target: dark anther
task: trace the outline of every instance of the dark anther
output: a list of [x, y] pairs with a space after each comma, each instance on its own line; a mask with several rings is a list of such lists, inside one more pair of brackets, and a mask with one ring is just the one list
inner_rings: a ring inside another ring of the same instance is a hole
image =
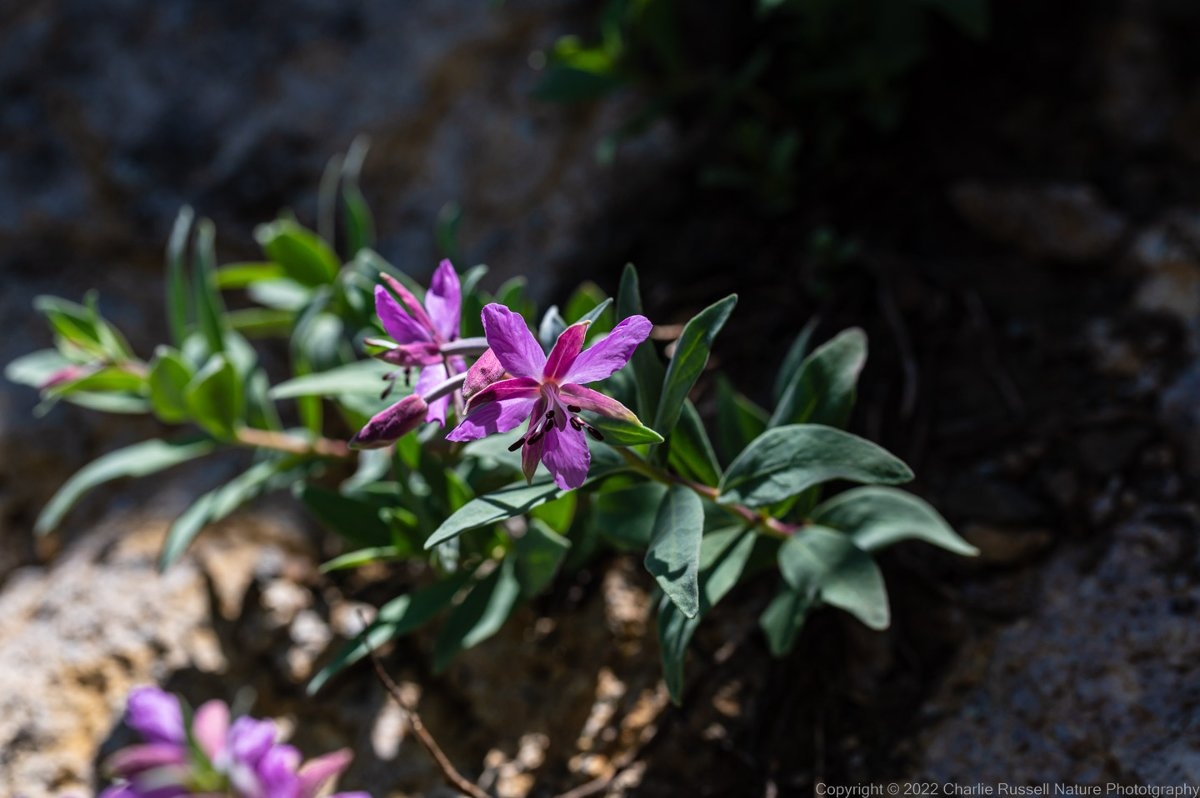
[[540, 428], [538, 431], [528, 437], [527, 443], [531, 445], [536, 443], [544, 436], [545, 430]]
[[582, 408], [577, 405], [568, 405], [567, 410], [572, 413], [576, 413], [581, 412]]
[[553, 410], [548, 410], [546, 413], [545, 418], [548, 420], [552, 420], [555, 416], [555, 411]]
[[598, 441], [603, 441], [603, 435], [594, 427], [590, 425], [584, 424], [585, 428], [588, 434], [594, 439]]
[[381, 400], [385, 399], [388, 397], [395, 387], [396, 374], [394, 372], [383, 375], [382, 379], [388, 383], [380, 395]]
[[572, 427], [576, 430], [583, 430], [583, 422], [577, 417], [572, 416], [569, 420]]
[[526, 441], [525, 437], [521, 437], [508, 447], [508, 452], [514, 452], [527, 442]]

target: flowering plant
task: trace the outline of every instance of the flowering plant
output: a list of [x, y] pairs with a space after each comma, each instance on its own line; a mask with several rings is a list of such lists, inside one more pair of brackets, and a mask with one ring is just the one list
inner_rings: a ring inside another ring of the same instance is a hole
[[[203, 528], [267, 491], [289, 488], [318, 520], [344, 536], [348, 551], [325, 565], [330, 572], [388, 559], [425, 562], [422, 586], [397, 585], [398, 597], [382, 606], [361, 639], [345, 643], [309, 685], [312, 690], [383, 642], [444, 616], [434, 647], [435, 669], [495, 633], [517, 606], [606, 549], [639, 553], [659, 589], [658, 626], [666, 683], [674, 700], [681, 701], [687, 645], [702, 618], [738, 584], [776, 570], [776, 595], [759, 617], [766, 643], [777, 656], [792, 650], [809, 611], [822, 604], [841, 608], [875, 629], [890, 621], [886, 589], [873, 555], [882, 547], [913, 537], [966, 556], [974, 551], [921, 499], [890, 486], [910, 480], [909, 467], [880, 447], [846, 431], [866, 353], [865, 335], [852, 329], [810, 349], [811, 325], [801, 332], [782, 365], [767, 408], [705, 374], [714, 342], [735, 307], [735, 295], [719, 300], [686, 321], [665, 362], [641, 303], [637, 272], [627, 266], [614, 300], [589, 283], [538, 317], [517, 279], [488, 292], [482, 288], [483, 266], [460, 273], [447, 261], [437, 267], [428, 290], [369, 248], [372, 225], [351, 170], [342, 170], [343, 192], [322, 194], [322, 219], [341, 206], [347, 234], [338, 255], [329, 224], [324, 238], [286, 218], [258, 228], [264, 262], [216, 267], [212, 224], [181, 213], [167, 252], [167, 307], [172, 339], [142, 361], [89, 297], [82, 305], [51, 297], [38, 300], [55, 333], [55, 346], [9, 364], [8, 378], [40, 388], [46, 409], [63, 400], [110, 412], [145, 413], [190, 430], [109, 453], [71, 477], [40, 515], [37, 531], [52, 531], [84, 492], [115, 478], [151, 474], [229, 447], [255, 451], [247, 470], [195, 501], [170, 528], [160, 562], [168, 567]], [[293, 374], [272, 385], [250, 339], [285, 339]], [[715, 384], [710, 429], [691, 396]], [[225, 297], [243, 290], [251, 306], [228, 311]], [[833, 482], [858, 484], [829, 498], [821, 494]]]
[[[178, 697], [151, 686], [134, 689], [128, 699], [125, 723], [142, 737], [142, 742], [121, 749], [108, 758], [106, 768], [117, 781], [101, 793], [99, 798], [181, 798], [188, 795], [241, 798], [314, 798], [348, 766], [352, 756], [344, 749], [301, 764], [301, 754], [292, 746], [279, 742], [275, 723], [242, 716], [231, 722], [229, 707], [221, 701], [209, 701], [197, 708], [189, 724], [185, 724], [183, 707]], [[328, 798], [370, 798], [364, 792], [341, 792]]]

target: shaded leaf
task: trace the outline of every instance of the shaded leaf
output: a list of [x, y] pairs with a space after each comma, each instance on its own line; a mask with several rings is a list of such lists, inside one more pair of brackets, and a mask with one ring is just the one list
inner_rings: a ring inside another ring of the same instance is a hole
[[798, 423], [814, 423], [843, 428], [848, 421], [855, 401], [857, 380], [866, 361], [867, 343], [865, 334], [859, 329], [854, 328], [843, 332], [814, 351], [803, 363], [785, 389], [768, 423], [770, 427]]
[[820, 505], [812, 512], [811, 519], [814, 523], [840, 530], [849, 534], [861, 549], [870, 552], [903, 540], [918, 539], [963, 556], [975, 556], [979, 553], [976, 548], [961, 538], [933, 507], [914, 495], [893, 488], [866, 486], [845, 491]]
[[708, 361], [713, 341], [730, 315], [737, 300], [736, 295], [730, 295], [706, 308], [694, 317], [685, 325], [663, 379], [660, 400], [653, 427], [666, 437], [670, 436], [683, 409], [684, 403]]
[[644, 559], [645, 566], [664, 592], [687, 618], [693, 618], [699, 613], [699, 588], [698, 581], [701, 541], [704, 525], [704, 512], [700, 498], [689, 488], [677, 485], [670, 488], [655, 518], [652, 538]]
[[479, 581], [459, 604], [452, 609], [435, 642], [433, 667], [436, 673], [442, 671], [458, 652], [468, 649], [492, 636], [501, 628], [520, 596], [520, 584], [517, 578], [514, 558], [506, 557], [486, 576]]

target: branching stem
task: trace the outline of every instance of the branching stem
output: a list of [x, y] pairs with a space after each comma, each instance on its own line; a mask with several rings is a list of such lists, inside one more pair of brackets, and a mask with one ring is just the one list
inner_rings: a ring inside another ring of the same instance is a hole
[[626, 461], [633, 469], [647, 477], [663, 484], [684, 486], [747, 523], [779, 537], [787, 537], [802, 527], [781, 521], [762, 511], [757, 511], [743, 505], [718, 502], [719, 489], [697, 482], [665, 469], [658, 468], [628, 449], [621, 447], [616, 447]]
[[313, 455], [337, 458], [349, 458], [352, 453], [348, 445], [344, 442], [321, 437], [311, 440], [293, 436], [285, 433], [242, 426], [235, 434], [235, 441], [241, 445], [299, 455]]

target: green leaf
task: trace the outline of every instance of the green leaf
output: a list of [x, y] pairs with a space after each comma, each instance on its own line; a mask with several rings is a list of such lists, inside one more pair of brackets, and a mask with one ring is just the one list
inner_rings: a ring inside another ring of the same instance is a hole
[[501, 628], [520, 596], [520, 583], [517, 578], [515, 559], [507, 556], [486, 576], [477, 582], [468, 595], [452, 609], [434, 645], [434, 672], [441, 672], [459, 652], [468, 649], [492, 636]]
[[714, 339], [730, 315], [737, 300], [736, 295], [730, 295], [700, 312], [685, 325], [663, 379], [661, 397], [653, 427], [665, 436], [670, 437], [688, 396], [707, 363]]
[[224, 319], [225, 310], [222, 299], [216, 285], [215, 227], [211, 220], [203, 219], [196, 226], [195, 248], [193, 262], [193, 295], [195, 299], [198, 325], [211, 353], [219, 353], [225, 350], [224, 334], [225, 330]]
[[516, 540], [516, 574], [521, 586], [521, 592], [526, 598], [531, 598], [541, 593], [552, 581], [565, 558], [571, 545], [570, 541], [536, 518], [531, 518], [525, 534]]
[[605, 443], [614, 446], [630, 446], [661, 443], [664, 439], [656, 431], [644, 425], [639, 421], [629, 421], [593, 413], [587, 413], [588, 420], [601, 434]]
[[149, 382], [150, 402], [156, 416], [165, 423], [181, 423], [189, 419], [186, 397], [187, 387], [193, 377], [192, 371], [179, 352], [168, 347], [161, 346], [157, 348], [155, 356], [150, 365]]
[[299, 312], [307, 306], [313, 294], [312, 290], [291, 279], [281, 278], [256, 282], [247, 287], [247, 293], [252, 300], [261, 305], [275, 310], [293, 313]]
[[221, 486], [200, 496], [188, 509], [175, 520], [169, 529], [160, 554], [159, 567], [164, 570], [179, 559], [195, 537], [206, 525], [223, 519], [251, 500], [269, 491], [285, 487], [296, 479], [297, 469], [307, 467], [293, 457], [277, 458], [260, 462]]
[[975, 556], [979, 553], [977, 549], [959, 536], [947, 522], [928, 504], [912, 494], [892, 488], [867, 486], [848, 490], [823, 503], [813, 511], [811, 519], [814, 523], [840, 530], [850, 535], [861, 549], [871, 552], [903, 540], [918, 539], [963, 556]]
[[622, 548], [640, 551], [648, 547], [654, 531], [655, 517], [668, 489], [663, 485], [655, 482], [644, 482], [630, 487], [611, 489], [605, 488], [596, 495], [593, 502], [592, 524], [604, 537]]
[[653, 535], [645, 557], [645, 566], [665, 593], [686, 617], [693, 618], [699, 613], [699, 590], [698, 581], [701, 540], [704, 524], [704, 512], [700, 498], [689, 488], [678, 485], [670, 488], [655, 518]]
[[384, 508], [379, 501], [363, 497], [353, 497], [313, 485], [304, 485], [299, 492], [299, 497], [309, 511], [321, 522], [347, 539], [361, 545], [379, 545], [391, 540], [391, 529], [383, 519], [381, 514]]
[[666, 595], [659, 606], [658, 629], [664, 676], [672, 701], [677, 705], [681, 703], [683, 687], [683, 667], [687, 646], [702, 618], [714, 606], [737, 584], [754, 548], [756, 537], [751, 530], [740, 528], [731, 528], [710, 533], [703, 538], [701, 547], [700, 612], [693, 618], [686, 618]]
[[668, 460], [671, 467], [682, 475], [693, 479], [710, 486], [717, 485], [721, 477], [721, 470], [711, 443], [702, 421], [691, 400], [685, 400], [679, 420], [672, 435]]
[[837, 429], [816, 424], [797, 424], [770, 429], [754, 441], [732, 463], [721, 481], [718, 502], [737, 503], [752, 507], [760, 507], [784, 500], [812, 486], [837, 479], [874, 484], [895, 484], [909, 481], [914, 475], [904, 463], [874, 443]]
[[[309, 396], [336, 397], [355, 395], [378, 397], [388, 385], [383, 379], [397, 369], [393, 366], [374, 359], [357, 361], [323, 371], [289, 379], [274, 386], [268, 394], [273, 399], [278, 400]], [[395, 401], [398, 397], [391, 397], [390, 401]]]
[[811, 597], [792, 588], [785, 582], [759, 618], [759, 623], [767, 640], [769, 650], [774, 657], [782, 657], [792, 650], [813, 603]]
[[428, 550], [467, 531], [501, 521], [527, 512], [533, 508], [557, 496], [561, 490], [552, 482], [539, 481], [531, 485], [519, 482], [472, 500], [455, 512], [440, 525], [425, 543], [424, 548]]
[[[647, 339], [636, 348], [631, 358], [630, 365], [634, 375], [637, 396], [636, 411], [640, 416], [647, 418], [656, 418], [660, 393], [664, 375], [664, 369], [651, 340]], [[640, 293], [637, 272], [632, 264], [627, 264], [623, 272], [619, 286], [616, 310], [616, 317], [623, 319], [633, 315], [643, 315], [643, 308]]]
[[543, 316], [538, 328], [538, 340], [544, 350], [548, 351], [552, 348], [560, 334], [567, 328], [567, 324], [560, 313], [556, 305], [550, 307]]
[[286, 276], [285, 272], [279, 264], [271, 262], [243, 262], [229, 264], [214, 271], [214, 283], [217, 288], [224, 290], [244, 289], [255, 283], [282, 278]]
[[848, 421], [854, 404], [857, 380], [866, 361], [867, 341], [865, 334], [857, 327], [843, 332], [814, 351], [803, 363], [785, 389], [768, 423], [769, 427], [798, 423], [814, 423], [843, 428]]
[[529, 512], [530, 518], [535, 518], [544, 523], [552, 530], [561, 534], [566, 534], [574, 520], [578, 501], [578, 494], [574, 491], [567, 491], [557, 498], [540, 505]]
[[5, 377], [12, 382], [40, 389], [43, 384], [53, 375], [62, 369], [75, 364], [55, 349], [42, 349], [18, 358], [7, 365], [4, 372]]
[[724, 375], [719, 375], [717, 379], [717, 399], [716, 448], [720, 456], [720, 461], [728, 464], [752, 441], [766, 430], [767, 424], [767, 413], [736, 390]]
[[[89, 409], [107, 413], [126, 414], [142, 414], [149, 413], [151, 409], [148, 401], [142, 397], [117, 393], [95, 393], [83, 391], [61, 397], [68, 402]], [[40, 416], [39, 408], [44, 406], [40, 405], [35, 410], [35, 416]]]
[[313, 232], [288, 219], [280, 219], [269, 224], [261, 225], [255, 230], [255, 238], [271, 260], [281, 266], [289, 278], [302, 285], [317, 286], [332, 283], [340, 268], [340, 261], [328, 244]]
[[784, 393], [802, 365], [808, 353], [809, 345], [818, 324], [818, 319], [814, 318], [807, 323], [794, 340], [782, 362], [773, 385], [772, 395], [774, 403], [778, 404]]
[[188, 413], [196, 423], [216, 437], [223, 439], [231, 439], [242, 420], [245, 406], [243, 386], [232, 363], [222, 353], [211, 356], [208, 362], [192, 379], [186, 388], [185, 399]]
[[291, 331], [295, 316], [293, 312], [269, 308], [251, 307], [228, 312], [226, 316], [226, 321], [230, 328], [252, 338], [287, 337]]
[[307, 693], [313, 696], [332, 676], [366, 656], [369, 652], [392, 640], [414, 631], [427, 623], [440, 611], [449, 606], [454, 596], [472, 576], [471, 571], [463, 571], [415, 592], [402, 595], [384, 604], [360, 637], [347, 643], [335, 656], [307, 685]]
[[104, 455], [85, 466], [68, 480], [51, 499], [38, 517], [35, 527], [36, 534], [44, 534], [57, 527], [67, 512], [90, 490], [118, 478], [147, 476], [208, 454], [216, 447], [212, 441], [196, 441], [175, 443], [152, 439]]
[[322, 573], [329, 573], [334, 571], [352, 569], [376, 562], [401, 559], [402, 555], [401, 549], [393, 545], [363, 548], [340, 555], [322, 564], [318, 570]]
[[793, 590], [849, 612], [870, 628], [879, 630], [887, 628], [890, 618], [886, 589], [882, 575], [872, 557], [856, 545], [851, 537], [835, 530], [819, 526], [808, 526], [787, 539], [780, 548], [778, 555], [779, 568], [784, 579]]
[[359, 252], [374, 245], [375, 231], [374, 220], [368, 204], [359, 186], [360, 172], [369, 147], [369, 140], [364, 136], [359, 136], [352, 143], [344, 159], [341, 173], [344, 228], [346, 237], [346, 250], [351, 258]]
[[107, 393], [140, 393], [146, 389], [146, 378], [140, 374], [136, 374], [120, 367], [105, 367], [88, 373], [77, 379], [61, 383], [46, 390], [46, 395], [53, 398], [68, 397], [72, 394], [80, 392]]
[[172, 341], [176, 347], [182, 347], [191, 322], [191, 306], [186, 271], [186, 257], [189, 236], [194, 215], [191, 209], [185, 206], [180, 211], [175, 220], [169, 240], [166, 256], [167, 277], [166, 282], [166, 299], [168, 320]]

